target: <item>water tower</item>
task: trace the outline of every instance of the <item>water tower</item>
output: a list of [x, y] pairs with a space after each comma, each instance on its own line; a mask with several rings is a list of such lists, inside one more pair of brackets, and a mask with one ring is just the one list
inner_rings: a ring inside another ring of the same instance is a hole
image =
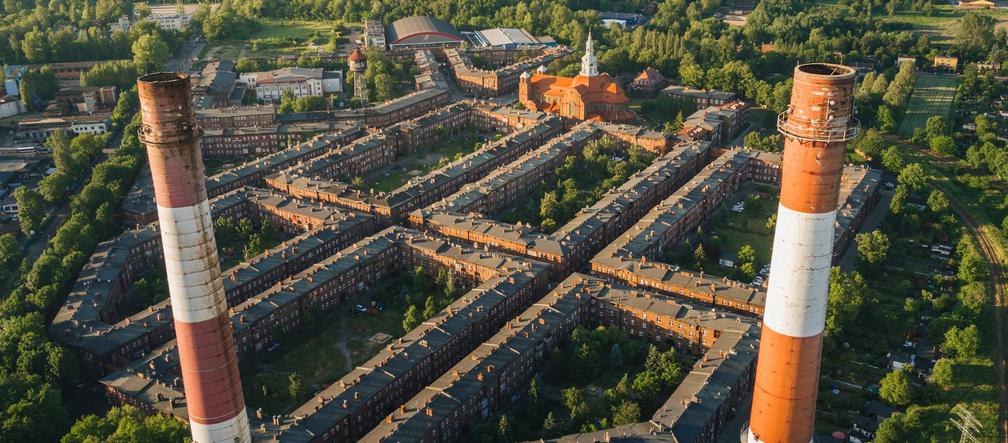
[[349, 70], [354, 73], [354, 98], [366, 103], [368, 100], [367, 88], [364, 73], [367, 66], [367, 57], [357, 46], [348, 57]]

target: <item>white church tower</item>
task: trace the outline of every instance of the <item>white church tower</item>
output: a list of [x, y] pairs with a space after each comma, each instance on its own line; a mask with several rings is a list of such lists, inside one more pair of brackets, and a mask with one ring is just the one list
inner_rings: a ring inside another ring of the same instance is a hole
[[594, 53], [591, 33], [589, 30], [588, 40], [587, 38], [585, 53], [582, 59], [582, 65], [580, 75], [588, 77], [593, 77], [598, 75], [598, 67], [597, 60]]

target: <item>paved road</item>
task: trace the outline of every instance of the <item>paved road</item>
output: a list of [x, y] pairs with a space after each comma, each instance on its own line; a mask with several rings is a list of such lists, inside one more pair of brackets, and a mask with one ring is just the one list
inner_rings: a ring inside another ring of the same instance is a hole
[[363, 50], [363, 45], [358, 45], [355, 41], [362, 38], [362, 28], [352, 28], [350, 33], [347, 37], [347, 41], [341, 44], [339, 51], [339, 55], [344, 56], [348, 56], [352, 51], [356, 47], [361, 46]]
[[170, 72], [188, 72], [191, 68], [192, 58], [200, 52], [205, 44], [204, 42], [198, 42], [194, 39], [189, 39], [173, 58], [166, 63], [166, 69]]

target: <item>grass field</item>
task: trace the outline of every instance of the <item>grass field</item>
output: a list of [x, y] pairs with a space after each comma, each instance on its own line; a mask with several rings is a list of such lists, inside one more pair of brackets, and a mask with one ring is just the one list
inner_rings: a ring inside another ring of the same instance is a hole
[[[352, 369], [373, 356], [384, 344], [373, 343], [368, 339], [376, 333], [387, 333], [394, 339], [403, 335], [402, 318], [406, 308], [405, 301], [400, 295], [401, 289], [409, 282], [405, 273], [400, 273], [375, 286], [371, 291], [365, 291], [350, 299], [341, 306], [319, 316], [312, 331], [308, 333], [291, 331], [291, 338], [284, 348], [266, 359], [262, 367], [243, 375], [243, 384], [246, 400], [250, 408], [261, 408], [272, 413], [287, 413], [305, 399], [294, 399], [288, 394], [289, 376], [295, 373], [303, 377], [306, 396], [337, 380]], [[375, 316], [359, 315], [349, 312], [354, 303], [367, 304], [370, 299], [382, 302], [386, 308]]]
[[[998, 20], [997, 27], [1005, 27], [1008, 23], [1008, 10], [999, 9], [983, 10], [971, 10], [961, 9], [951, 4], [937, 4], [942, 2], [936, 2], [934, 11], [930, 16], [923, 13], [907, 10], [899, 11], [891, 16], [884, 13], [877, 13], [873, 18], [886, 23], [890, 23], [907, 27], [919, 34], [927, 35], [931, 42], [941, 45], [948, 45], [955, 41], [956, 24], [965, 14], [974, 13], [988, 15]], [[839, 5], [837, 0], [816, 0], [816, 4], [846, 9], [847, 6]]]
[[397, 158], [394, 164], [373, 171], [364, 176], [364, 189], [372, 189], [383, 192], [390, 192], [405, 184], [409, 179], [423, 175], [447, 162], [468, 154], [479, 148], [486, 141], [488, 137], [470, 132], [465, 132], [446, 139], [444, 138], [432, 145], [426, 146], [413, 153]]
[[957, 77], [949, 76], [931, 75], [922, 73], [918, 73], [914, 89], [907, 103], [905, 112], [899, 128], [900, 135], [907, 138], [912, 137], [915, 128], [923, 128], [928, 118], [937, 115], [948, 118], [959, 81]]
[[[246, 39], [227, 39], [210, 43], [204, 47], [200, 55], [200, 59], [213, 58], [230, 58], [235, 59], [241, 56], [263, 56], [285, 54], [299, 54], [307, 52], [315, 52], [311, 44], [323, 44], [327, 41], [335, 23], [330, 21], [308, 21], [259, 19], [260, 28]], [[278, 46], [265, 44], [256, 45], [255, 42], [264, 42], [269, 39], [281, 39], [284, 43]], [[243, 55], [242, 48], [247, 46]], [[313, 42], [313, 36], [319, 37]]]
[[[757, 270], [770, 262], [774, 233], [766, 228], [766, 224], [769, 217], [777, 212], [777, 189], [760, 185], [747, 184], [721, 205], [720, 209], [713, 214], [708, 222], [703, 225], [703, 243], [708, 254], [707, 259], [702, 266], [702, 270], [710, 275], [723, 276], [734, 279], [743, 279], [736, 268], [719, 266], [719, 257], [734, 257], [743, 246], [750, 245], [756, 253], [756, 266]], [[696, 237], [691, 235], [689, 248], [684, 242], [671, 249], [665, 259], [667, 263], [680, 265], [687, 269], [696, 270], [700, 269], [693, 256], [696, 243]], [[733, 213], [730, 209], [738, 201], [746, 201], [746, 207], [743, 213]]]

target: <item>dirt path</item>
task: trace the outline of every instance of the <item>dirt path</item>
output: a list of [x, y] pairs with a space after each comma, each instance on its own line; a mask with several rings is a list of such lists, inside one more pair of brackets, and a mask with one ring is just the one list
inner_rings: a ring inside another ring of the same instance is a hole
[[[993, 296], [996, 327], [995, 333], [996, 339], [996, 349], [995, 353], [998, 391], [999, 413], [999, 422], [998, 426], [1001, 441], [1008, 441], [1008, 374], [1008, 356], [1006, 330], [1005, 312], [1008, 307], [1008, 293], [1002, 273], [1003, 264], [995, 242], [968, 211], [964, 207], [962, 203], [957, 200], [939, 184], [932, 181], [929, 185], [946, 195], [951, 207], [977, 240], [989, 268], [994, 291]], [[892, 139], [903, 145], [919, 151], [937, 162], [945, 164], [955, 163], [954, 159], [940, 155], [926, 148], [900, 140]]]
[[997, 252], [994, 241], [980, 226], [967, 211], [963, 210], [961, 204], [952, 198], [940, 186], [932, 185], [946, 195], [953, 209], [977, 239], [989, 267], [994, 291], [994, 308], [997, 327], [995, 331], [997, 345], [996, 350], [998, 385], [999, 413], [999, 433], [1003, 442], [1008, 434], [1008, 381], [1006, 381], [1006, 368], [1007, 364], [1005, 346], [1006, 342], [1005, 333], [1005, 311], [1008, 306], [1005, 284], [1002, 273], [1003, 264]]
[[352, 360], [352, 356], [347, 346], [346, 322], [340, 322], [340, 339], [336, 341], [333, 345], [342, 355], [346, 364], [345, 372], [349, 373], [354, 367], [354, 363]]

